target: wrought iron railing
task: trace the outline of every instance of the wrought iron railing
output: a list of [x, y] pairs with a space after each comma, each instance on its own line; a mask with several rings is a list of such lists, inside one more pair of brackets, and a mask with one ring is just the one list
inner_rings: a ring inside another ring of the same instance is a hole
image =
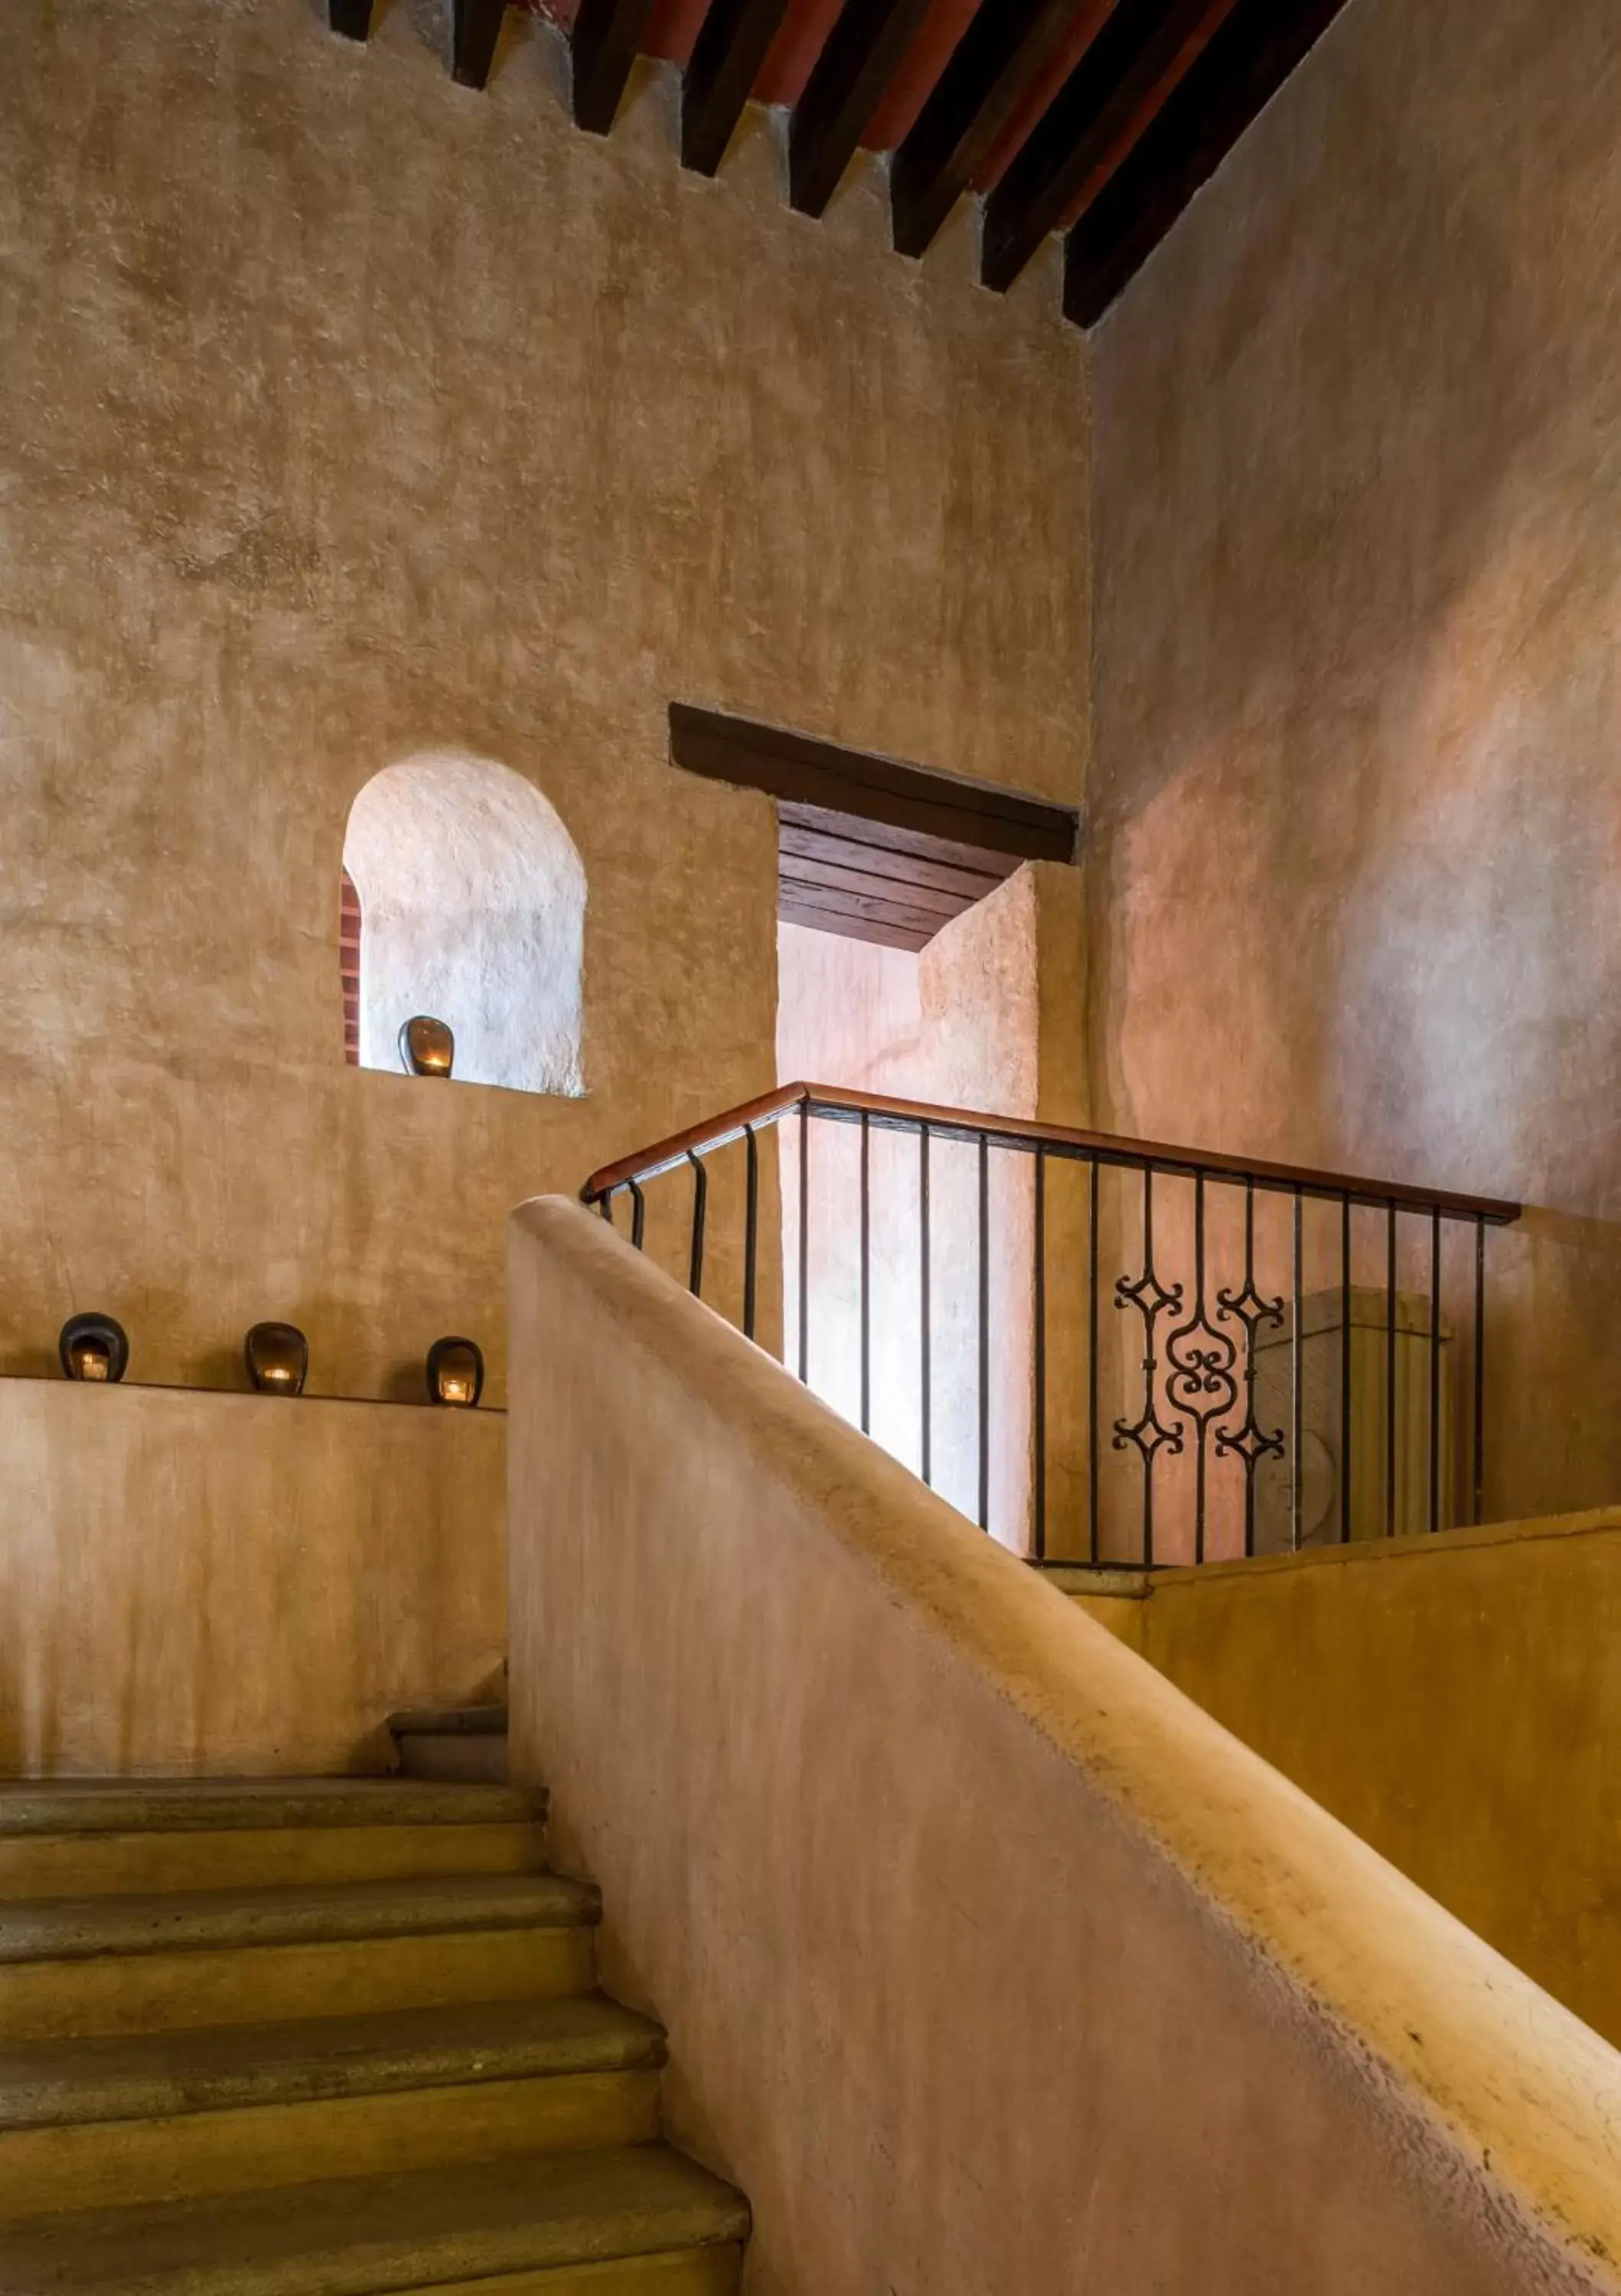
[[[1481, 1521], [1486, 1492], [1487, 1234], [1519, 1218], [1513, 1203], [795, 1083], [595, 1171], [581, 1193], [611, 1223], [627, 1207], [630, 1236], [977, 1519], [1038, 1563], [1190, 1562]], [[651, 1184], [679, 1172], [691, 1183], [675, 1201]]]

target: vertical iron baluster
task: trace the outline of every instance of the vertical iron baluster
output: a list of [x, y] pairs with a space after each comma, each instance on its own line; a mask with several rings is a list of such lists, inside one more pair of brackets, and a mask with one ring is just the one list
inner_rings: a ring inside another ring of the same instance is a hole
[[746, 1223], [743, 1308], [743, 1332], [750, 1341], [754, 1338], [756, 1317], [758, 1203], [758, 1147], [753, 1126], [744, 1126], [746, 1153]]
[[707, 1210], [708, 1175], [700, 1155], [689, 1150], [688, 1159], [693, 1169], [694, 1183], [690, 1278], [690, 1289], [693, 1296], [701, 1298]]
[[1034, 1504], [1033, 1537], [1034, 1554], [1038, 1562], [1045, 1559], [1045, 1288], [1044, 1267], [1045, 1225], [1044, 1186], [1044, 1150], [1038, 1144], [1035, 1152], [1033, 1306], [1034, 1334]]
[[799, 1141], [798, 1267], [798, 1300], [797, 1303], [798, 1375], [801, 1383], [808, 1383], [808, 1101], [799, 1103]]
[[[1142, 1558], [1145, 1567], [1151, 1569], [1154, 1563], [1154, 1527], [1153, 1480], [1158, 1451], [1158, 1444], [1144, 1453]], [[1150, 1165], [1143, 1172], [1143, 1219], [1145, 1277], [1153, 1278], [1153, 1172]], [[1154, 1346], [1155, 1314], [1147, 1320], [1144, 1373], [1145, 1387], [1145, 1415], [1151, 1423], [1155, 1416], [1155, 1385], [1158, 1367]]]
[[633, 1180], [628, 1183], [633, 1207], [632, 1242], [634, 1248], [639, 1251], [644, 1249], [646, 1207], [644, 1193], [636, 1181]]
[[602, 1218], [611, 1227], [615, 1225], [611, 1203], [611, 1190], [602, 1194], [598, 1200], [598, 1207]]
[[1351, 1540], [1352, 1458], [1351, 1436], [1352, 1377], [1351, 1202], [1348, 1195], [1341, 1200], [1341, 1347], [1339, 1434], [1340, 1460], [1340, 1539], [1343, 1544]]
[[1440, 1453], [1441, 1225], [1439, 1210], [1431, 1209], [1429, 1388], [1429, 1529], [1433, 1533], [1440, 1528], [1441, 1462]]
[[1100, 1560], [1099, 1353], [1100, 1166], [1094, 1157], [1089, 1165], [1088, 1280], [1089, 1343], [1088, 1348], [1088, 1399], [1089, 1560], [1095, 1565]]
[[1484, 1219], [1478, 1217], [1475, 1222], [1475, 1261], [1472, 1460], [1473, 1470], [1472, 1522], [1478, 1526], [1482, 1521], [1484, 1509], [1485, 1365], [1485, 1267], [1486, 1226]]
[[1387, 1538], [1395, 1536], [1396, 1496], [1396, 1354], [1397, 1334], [1397, 1210], [1394, 1201], [1387, 1208], [1387, 1299], [1385, 1384], [1386, 1454], [1385, 1523]]
[[989, 1137], [983, 1132], [978, 1136], [978, 1526], [988, 1530], [990, 1462], [989, 1448]]
[[[1195, 1512], [1195, 1562], [1204, 1562], [1207, 1504], [1207, 1419], [1199, 1410], [1197, 1398], [1192, 1404], [1196, 1431], [1195, 1460], [1196, 1505]], [[1195, 1259], [1193, 1316], [1201, 1324], [1205, 1319], [1206, 1235], [1206, 1179], [1202, 1170], [1195, 1176]]]
[[[1245, 1292], [1253, 1296], [1255, 1250], [1255, 1194], [1253, 1179], [1245, 1179]], [[1245, 1557], [1254, 1556], [1256, 1522], [1255, 1457], [1246, 1457], [1245, 1513]], [[1256, 1357], [1257, 1324], [1247, 1324], [1245, 1389], [1248, 1425], [1253, 1425], [1255, 1417], [1254, 1400], [1257, 1368]]]
[[860, 1119], [860, 1423], [863, 1433], [871, 1433], [871, 1249], [870, 1223], [870, 1113], [864, 1108]]
[[920, 1126], [920, 1292], [921, 1391], [920, 1418], [921, 1479], [928, 1484], [931, 1483], [931, 1316], [930, 1275], [929, 1127], [926, 1121]]
[[1302, 1542], [1304, 1404], [1303, 1382], [1303, 1198], [1298, 1187], [1293, 1193], [1292, 1244], [1293, 1300], [1291, 1323], [1291, 1452], [1290, 1549], [1298, 1552]]

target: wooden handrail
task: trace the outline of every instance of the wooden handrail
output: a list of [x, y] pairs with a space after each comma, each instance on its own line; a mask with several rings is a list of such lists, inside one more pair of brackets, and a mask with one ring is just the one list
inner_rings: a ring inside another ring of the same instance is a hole
[[798, 1108], [837, 1120], [858, 1121], [864, 1114], [880, 1128], [917, 1131], [926, 1127], [939, 1138], [980, 1139], [1015, 1150], [1041, 1150], [1068, 1159], [1253, 1183], [1260, 1187], [1377, 1207], [1392, 1206], [1495, 1226], [1512, 1225], [1522, 1214], [1520, 1203], [1285, 1164], [1052, 1125], [801, 1081], [793, 1083], [700, 1122], [593, 1172], [580, 1192], [583, 1201], [594, 1203], [633, 1181], [642, 1183], [742, 1137], [747, 1128], [774, 1124]]

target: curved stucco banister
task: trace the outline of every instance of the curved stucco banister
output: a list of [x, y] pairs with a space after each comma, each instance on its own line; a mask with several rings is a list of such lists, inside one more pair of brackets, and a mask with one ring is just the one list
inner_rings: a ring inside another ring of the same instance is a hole
[[674, 2131], [742, 2185], [757, 2214], [750, 2286], [811, 2296], [1447, 2296], [1621, 2289], [1621, 2056], [1156, 1675], [579, 1208], [545, 1198], [520, 1208], [511, 1226], [512, 1686], [514, 1764], [553, 1786], [561, 1856], [604, 1885], [606, 1978], [670, 2024]]

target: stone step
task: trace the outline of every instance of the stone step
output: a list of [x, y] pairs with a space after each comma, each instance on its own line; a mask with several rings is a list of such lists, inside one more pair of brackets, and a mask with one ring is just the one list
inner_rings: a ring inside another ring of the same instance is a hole
[[665, 2038], [658, 2023], [595, 1993], [539, 2002], [503, 2002], [157, 2034], [0, 2046], [0, 2132], [159, 2117], [538, 2075], [658, 2068], [665, 2062]]
[[478, 1706], [413, 1710], [390, 1715], [389, 1721], [404, 1775], [423, 1780], [494, 1783], [506, 1779], [508, 1769], [508, 1710], [503, 1704], [489, 1703]]
[[540, 1822], [546, 1813], [544, 1791], [495, 1784], [457, 1785], [401, 1777], [291, 1780], [14, 1781], [0, 1784], [0, 1840], [13, 1836], [213, 1830], [445, 1824], [457, 1826]]
[[489, 1823], [371, 1824], [274, 1828], [0, 1835], [0, 1904], [29, 1899], [201, 1890], [238, 1890], [286, 1884], [318, 1885], [456, 1875], [533, 1873], [544, 1866], [544, 1825], [538, 1820]]
[[544, 1874], [448, 1877], [282, 1889], [24, 1901], [0, 1906], [0, 2033], [13, 2041], [250, 2022], [512, 1997], [531, 1999], [591, 1988], [599, 1896], [590, 1886]]
[[72, 2207], [92, 2191], [102, 2207], [209, 2195], [355, 2175], [648, 2141], [657, 2134], [663, 2035], [656, 2024], [598, 1996], [538, 2003], [513, 2003], [115, 2039], [67, 2040], [0, 2050], [0, 2218], [18, 2219]]
[[[0, 2283], [8, 2296], [381, 2296], [381, 2292], [473, 2287], [489, 2296], [719, 2296], [735, 2287], [739, 2245], [749, 2234], [748, 2205], [729, 2187], [663, 2145], [649, 2144], [274, 2188], [258, 2194], [52, 2217], [20, 2225], [0, 2224]], [[707, 2277], [693, 2271], [701, 2258], [714, 2267]], [[634, 2264], [622, 2277], [608, 2267]]]
[[520, 1875], [436, 1876], [384, 1882], [27, 1901], [0, 1906], [0, 1964], [202, 1948], [383, 1937], [411, 1932], [593, 1923], [599, 1917], [600, 1898], [594, 1887], [548, 1873]]

